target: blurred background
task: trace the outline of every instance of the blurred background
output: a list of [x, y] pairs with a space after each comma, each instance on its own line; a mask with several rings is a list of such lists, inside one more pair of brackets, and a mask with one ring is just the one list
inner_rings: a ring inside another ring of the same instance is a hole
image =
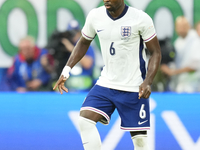
[[[87, 15], [91, 9], [104, 5], [102, 0], [42, 0], [38, 1], [30, 0], [0, 0], [0, 150], [48, 150], [79, 150], [83, 149], [81, 142], [77, 125], [77, 119], [81, 105], [90, 88], [94, 85], [100, 74], [103, 64], [98, 38], [95, 38], [83, 59], [72, 69], [70, 79], [65, 83], [70, 92], [61, 96], [56, 91], [52, 91], [52, 88], [59, 76], [70, 55], [72, 50], [79, 38]], [[129, 0], [125, 0], [126, 4], [142, 10], [151, 16], [154, 22], [161, 48], [162, 54], [162, 59], [160, 67], [152, 86], [151, 105], [151, 124], [152, 128], [149, 132], [149, 143], [152, 150], [200, 150], [200, 110], [200, 26], [200, 0], [143, 0], [137, 1]], [[109, 126], [97, 125], [100, 131], [104, 150], [112, 150], [133, 149], [132, 142], [128, 133], [119, 130], [120, 120], [116, 112], [112, 116], [111, 122]], [[150, 56], [147, 49], [147, 56]]]

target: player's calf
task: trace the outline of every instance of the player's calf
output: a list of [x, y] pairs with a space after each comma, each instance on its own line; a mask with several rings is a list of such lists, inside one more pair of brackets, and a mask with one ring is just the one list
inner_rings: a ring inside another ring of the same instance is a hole
[[79, 124], [81, 135], [81, 137], [84, 149], [87, 150], [101, 150], [101, 141], [99, 133], [96, 127], [96, 122], [93, 121], [86, 118], [80, 116], [79, 119]]

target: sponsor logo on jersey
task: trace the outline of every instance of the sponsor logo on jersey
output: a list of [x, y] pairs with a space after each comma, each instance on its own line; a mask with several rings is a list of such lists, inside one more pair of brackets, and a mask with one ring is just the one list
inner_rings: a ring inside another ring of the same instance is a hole
[[100, 32], [104, 30], [105, 29], [100, 29], [102, 30], [97, 30], [97, 32]]
[[121, 33], [122, 37], [126, 38], [131, 36], [131, 26], [122, 26], [121, 29]]

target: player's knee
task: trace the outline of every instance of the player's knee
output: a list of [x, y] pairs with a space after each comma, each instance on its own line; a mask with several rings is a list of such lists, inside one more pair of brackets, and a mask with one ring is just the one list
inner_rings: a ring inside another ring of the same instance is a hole
[[133, 136], [132, 138], [134, 145], [136, 148], [136, 149], [139, 148], [143, 148], [147, 146], [147, 139], [146, 141], [147, 135], [135, 135], [137, 136]]
[[91, 128], [91, 126], [95, 126], [96, 124], [97, 123], [93, 121], [83, 117], [79, 116], [78, 124], [79, 124], [80, 131], [83, 131], [89, 129], [87, 128]]

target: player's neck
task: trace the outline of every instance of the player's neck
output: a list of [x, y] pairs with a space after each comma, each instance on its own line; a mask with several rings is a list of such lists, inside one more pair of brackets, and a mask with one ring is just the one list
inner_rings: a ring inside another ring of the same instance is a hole
[[113, 18], [116, 18], [120, 16], [125, 8], [125, 4], [123, 4], [123, 5], [119, 7], [119, 8], [114, 11], [108, 11]]

